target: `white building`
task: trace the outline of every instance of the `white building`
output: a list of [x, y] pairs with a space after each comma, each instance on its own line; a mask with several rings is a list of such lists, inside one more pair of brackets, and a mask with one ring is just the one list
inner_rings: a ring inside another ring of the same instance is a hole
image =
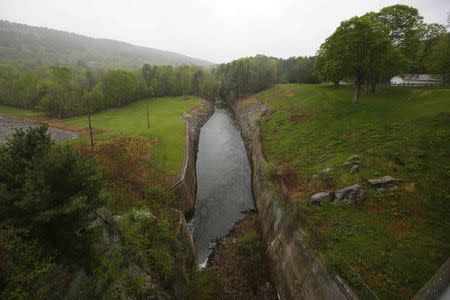
[[441, 85], [443, 84], [443, 80], [442, 75], [420, 74], [405, 74], [403, 75], [398, 75], [391, 78], [390, 83], [391, 86], [432, 86]]

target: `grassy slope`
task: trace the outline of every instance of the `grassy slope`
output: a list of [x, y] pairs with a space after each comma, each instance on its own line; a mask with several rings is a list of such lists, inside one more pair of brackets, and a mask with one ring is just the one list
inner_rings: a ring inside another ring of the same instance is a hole
[[[266, 157], [284, 170], [294, 170], [298, 179], [290, 191], [297, 203], [308, 216], [315, 237], [310, 241], [325, 258], [330, 268], [343, 276], [366, 298], [373, 297], [356, 273], [369, 285], [380, 298], [409, 298], [425, 283], [448, 257], [450, 250], [449, 236], [450, 204], [450, 90], [426, 88], [383, 88], [373, 95], [362, 97], [360, 105], [351, 105], [351, 88], [333, 89], [327, 86], [299, 85], [278, 85], [257, 95], [259, 99], [276, 111], [261, 123], [263, 141]], [[399, 191], [379, 193], [366, 186], [367, 201], [359, 206], [335, 207], [331, 205], [314, 208], [306, 206], [308, 197], [315, 192], [341, 187], [374, 177], [392, 175], [405, 181]], [[340, 165], [352, 154], [362, 155], [363, 163], [360, 173], [352, 174]], [[325, 167], [333, 167], [333, 181], [327, 183], [310, 177]]]

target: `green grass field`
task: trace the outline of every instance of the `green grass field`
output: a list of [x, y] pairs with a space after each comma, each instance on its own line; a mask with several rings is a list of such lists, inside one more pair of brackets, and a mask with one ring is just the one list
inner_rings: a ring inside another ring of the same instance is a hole
[[[91, 122], [94, 129], [99, 132], [94, 135], [94, 141], [101, 141], [110, 140], [120, 135], [148, 137], [156, 141], [153, 148], [152, 158], [154, 166], [168, 175], [178, 175], [184, 158], [185, 126], [182, 115], [199, 103], [200, 98], [196, 97], [164, 97], [166, 98], [149, 99], [136, 102], [121, 108], [112, 109], [93, 114], [91, 118]], [[19, 118], [34, 119], [38, 118], [42, 121], [40, 114], [26, 110], [13, 108], [6, 106], [0, 106], [0, 114]], [[61, 120], [63, 124], [80, 128], [88, 128], [88, 123], [87, 116], [80, 116]], [[77, 140], [73, 143], [88, 143], [90, 137], [84, 136]], [[149, 108], [150, 124], [150, 129], [147, 128], [146, 107], [147, 103]]]
[[[256, 98], [272, 108], [273, 114], [260, 122], [265, 156], [279, 168], [280, 174], [296, 172], [290, 190], [297, 206], [306, 214], [312, 234], [311, 244], [325, 259], [330, 270], [341, 274], [360, 294], [362, 299], [370, 299], [374, 297], [361, 281], [365, 281], [380, 299], [411, 298], [446, 260], [450, 251], [450, 89], [438, 88], [381, 88], [374, 94], [362, 97], [359, 104], [351, 105], [352, 88], [348, 87], [336, 89], [323, 85], [280, 84], [258, 94]], [[306, 202], [313, 193], [343, 187], [358, 182], [364, 183], [368, 199], [363, 204], [339, 207], [324, 205], [320, 207], [309, 207]], [[368, 178], [390, 175], [403, 180], [399, 190], [385, 193], [377, 192], [365, 184]], [[351, 174], [341, 164], [352, 154], [361, 155], [363, 163], [359, 173]], [[312, 175], [327, 167], [333, 168], [331, 182], [326, 183], [319, 179], [311, 179]]]
[[30, 119], [38, 117], [41, 115], [40, 113], [13, 107], [2, 105], [0, 105], [0, 115], [3, 115], [17, 118], [22, 119]]
[[[185, 125], [181, 116], [191, 108], [198, 104], [200, 99], [196, 97], [185, 98], [181, 97], [167, 97], [163, 98], [142, 100], [121, 108], [107, 110], [92, 115], [91, 120], [93, 128], [101, 130], [100, 133], [95, 135], [95, 140], [108, 140], [119, 135], [140, 136], [149, 137], [157, 141], [154, 147], [152, 155], [155, 166], [169, 175], [177, 175], [181, 167], [184, 156], [185, 130]], [[87, 116], [81, 116], [62, 120], [63, 124], [84, 128], [88, 127]], [[146, 107], [147, 103], [149, 108], [150, 129], [147, 128]], [[87, 142], [89, 137], [83, 137], [80, 142]]]

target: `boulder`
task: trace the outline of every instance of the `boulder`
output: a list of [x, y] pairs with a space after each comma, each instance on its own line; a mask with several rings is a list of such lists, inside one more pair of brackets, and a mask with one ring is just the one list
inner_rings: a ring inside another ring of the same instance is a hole
[[358, 155], [351, 155], [343, 164], [342, 166], [345, 167], [353, 166], [355, 165], [359, 165], [361, 162], [361, 157]]
[[331, 168], [324, 168], [326, 169], [322, 169], [319, 173], [320, 177], [324, 180], [328, 180], [332, 179], [331, 175], [329, 174], [331, 173], [333, 169]]
[[380, 191], [389, 191], [394, 190], [398, 188], [398, 184], [400, 180], [391, 176], [384, 176], [377, 178], [368, 180], [369, 184], [377, 190]]
[[329, 202], [333, 201], [334, 195], [334, 193], [332, 192], [321, 192], [313, 195], [309, 200], [309, 205], [319, 205], [325, 202]]
[[334, 204], [337, 205], [344, 203], [357, 203], [363, 201], [365, 198], [365, 192], [361, 184], [358, 183], [344, 188], [336, 191], [335, 194]]
[[350, 170], [350, 174], [355, 174], [353, 173], [359, 172], [359, 166], [355, 164], [355, 166], [354, 164]]
[[360, 161], [361, 159], [362, 158], [358, 155], [352, 155], [346, 160], [349, 161]]

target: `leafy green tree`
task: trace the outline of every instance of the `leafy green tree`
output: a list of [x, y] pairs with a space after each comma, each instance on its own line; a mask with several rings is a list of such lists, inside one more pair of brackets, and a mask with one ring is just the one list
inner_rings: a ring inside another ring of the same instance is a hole
[[0, 221], [14, 224], [18, 227], [29, 230], [31, 234], [50, 249], [57, 249], [60, 254], [67, 255], [80, 256], [85, 248], [88, 235], [83, 233], [82, 229], [90, 223], [93, 217], [92, 211], [101, 205], [100, 194], [102, 180], [99, 172], [90, 159], [83, 158], [69, 147], [55, 145], [46, 132], [48, 127], [43, 126], [31, 129], [26, 132], [20, 130], [16, 132], [6, 145], [0, 148]]
[[381, 20], [387, 28], [389, 32], [389, 36], [394, 46], [399, 48], [403, 55], [410, 60], [410, 71], [413, 72], [417, 71], [416, 61], [418, 58], [418, 51], [421, 45], [420, 38], [423, 22], [423, 17], [421, 16], [416, 8], [405, 5], [398, 4], [381, 9], [378, 15], [379, 20]]
[[342, 78], [346, 77], [353, 78], [355, 83], [355, 89], [353, 99], [353, 103], [357, 103], [359, 98], [362, 85], [369, 74], [370, 69], [376, 59], [384, 56], [389, 51], [389, 39], [384, 30], [380, 26], [375, 26], [369, 16], [354, 17], [347, 21], [342, 22], [336, 30], [325, 42], [321, 47], [322, 52], [319, 56], [323, 57], [322, 65], [327, 66], [333, 66], [339, 73]]
[[138, 91], [138, 82], [137, 77], [134, 73], [121, 70], [111, 70], [106, 73], [103, 79], [102, 83], [102, 87], [103, 93], [109, 100], [111, 105], [116, 106], [120, 106], [129, 103], [135, 99]]
[[444, 75], [444, 82], [450, 82], [450, 33], [447, 33], [439, 39], [436, 43], [431, 49], [430, 54], [427, 60], [428, 66], [430, 70], [436, 73]]

